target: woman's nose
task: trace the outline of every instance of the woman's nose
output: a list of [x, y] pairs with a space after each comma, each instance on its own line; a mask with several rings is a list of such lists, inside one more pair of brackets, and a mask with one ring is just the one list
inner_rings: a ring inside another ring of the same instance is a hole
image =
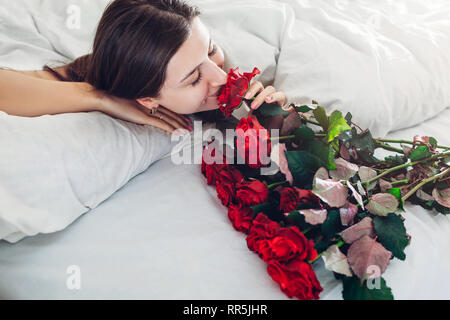
[[219, 66], [214, 63], [213, 69], [213, 73], [212, 78], [211, 85], [216, 86], [221, 86], [227, 83], [227, 73]]

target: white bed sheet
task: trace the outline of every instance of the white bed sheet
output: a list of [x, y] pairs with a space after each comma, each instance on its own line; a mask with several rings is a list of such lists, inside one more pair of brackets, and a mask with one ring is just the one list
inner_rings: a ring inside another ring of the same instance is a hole
[[[207, 185], [198, 165], [174, 165], [168, 157], [160, 160], [132, 180], [111, 197], [61, 232], [27, 238], [15, 244], [0, 242], [0, 299], [288, 299], [266, 272], [266, 264], [255, 253], [248, 251], [244, 234], [234, 230], [228, 219], [226, 210], [217, 199], [214, 188]], [[406, 249], [406, 261], [392, 260], [384, 276], [397, 299], [450, 299], [448, 271], [450, 267], [450, 217], [427, 211], [418, 206], [407, 205], [405, 216], [408, 233], [412, 235], [412, 242]], [[450, 145], [450, 107], [438, 116], [423, 123], [419, 126], [391, 133], [387, 137], [410, 139], [416, 134], [435, 136], [441, 144]], [[342, 286], [319, 261], [315, 268], [324, 290], [320, 299], [341, 299]], [[80, 267], [81, 290], [69, 290], [66, 284], [68, 277], [67, 268], [73, 265]]]

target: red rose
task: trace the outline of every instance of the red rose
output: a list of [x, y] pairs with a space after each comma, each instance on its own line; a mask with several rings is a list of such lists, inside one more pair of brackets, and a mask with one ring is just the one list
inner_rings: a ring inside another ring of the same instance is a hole
[[237, 137], [236, 146], [238, 152], [248, 166], [252, 168], [261, 168], [262, 163], [260, 155], [270, 158], [271, 148], [271, 143], [270, 136], [267, 130], [260, 124], [255, 116], [250, 116], [247, 118], [242, 118], [236, 128]]
[[[280, 228], [277, 232], [274, 238], [270, 241], [271, 257], [278, 260], [286, 261], [292, 258], [293, 256], [288, 254], [290, 249], [297, 259], [312, 261], [317, 257], [317, 253], [314, 247], [314, 243], [312, 240], [308, 240], [302, 232], [295, 226], [287, 228]], [[289, 246], [289, 250], [285, 249]]]
[[279, 228], [273, 235], [273, 233], [268, 236], [263, 234], [258, 237], [252, 236], [253, 242], [252, 247], [259, 255], [266, 262], [273, 259], [280, 261], [288, 261], [292, 259], [308, 260], [309, 261], [315, 259], [317, 256], [313, 241], [307, 239], [301, 231], [296, 226], [288, 228]]
[[299, 259], [295, 259], [287, 263], [283, 263], [276, 260], [269, 260], [267, 270], [272, 279], [278, 283], [281, 289], [289, 298], [296, 297], [299, 299], [304, 300], [319, 299], [319, 293], [323, 290], [311, 265]]
[[236, 185], [236, 200], [244, 205], [249, 206], [254, 206], [268, 201], [268, 190], [265, 184], [261, 182], [256, 181], [249, 182], [245, 181]]
[[216, 178], [216, 189], [218, 197], [222, 202], [223, 205], [226, 206], [234, 199], [235, 195], [235, 184], [242, 182], [243, 178], [242, 174], [238, 170], [233, 167], [228, 166], [221, 169]]
[[276, 233], [276, 231], [280, 229], [280, 225], [267, 217], [264, 213], [259, 213], [253, 221], [249, 231], [249, 233], [246, 239], [248, 248], [252, 251], [257, 251], [258, 244], [261, 240], [270, 239], [274, 237]]
[[254, 211], [250, 207], [244, 206], [241, 204], [235, 204], [231, 203], [228, 209], [228, 216], [231, 221], [234, 228], [238, 231], [243, 232], [247, 234], [251, 225], [252, 225], [252, 220], [254, 215]]
[[208, 145], [203, 147], [201, 170], [207, 179], [207, 185], [216, 185], [216, 178], [219, 173], [223, 168], [228, 167], [227, 160], [226, 162], [226, 157], [222, 155], [221, 162], [223, 163], [215, 163], [216, 157], [216, 148], [211, 147], [210, 144], [214, 141], [208, 142]]
[[282, 213], [291, 212], [295, 210], [299, 202], [299, 193], [294, 189], [290, 187], [286, 187], [280, 190], [280, 210]]
[[250, 80], [261, 72], [255, 67], [252, 73], [244, 73], [243, 75], [238, 72], [239, 66], [234, 69], [230, 69], [230, 72], [228, 73], [227, 82], [220, 90], [218, 97], [219, 105], [219, 109], [223, 112], [226, 117], [229, 117], [233, 111], [241, 105], [244, 94], [248, 89], [250, 85]]
[[305, 190], [294, 187], [297, 192], [298, 192], [299, 202], [302, 203], [311, 203], [316, 204], [322, 208], [322, 206], [320, 202], [320, 198], [319, 198], [314, 194], [313, 194], [311, 190]]

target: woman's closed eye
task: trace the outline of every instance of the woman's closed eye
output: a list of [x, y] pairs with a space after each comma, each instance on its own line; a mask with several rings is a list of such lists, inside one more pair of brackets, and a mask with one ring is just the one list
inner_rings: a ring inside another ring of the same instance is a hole
[[[197, 79], [190, 85], [195, 86], [201, 81], [202, 77], [202, 74], [199, 68], [199, 75]], [[213, 49], [209, 54], [208, 52], [208, 56], [212, 56], [216, 53], [217, 49], [217, 48], [216, 44], [213, 45]]]
[[202, 74], [200, 70], [199, 71], [199, 75], [197, 79], [192, 83], [192, 86], [196, 86], [201, 80], [202, 78]]

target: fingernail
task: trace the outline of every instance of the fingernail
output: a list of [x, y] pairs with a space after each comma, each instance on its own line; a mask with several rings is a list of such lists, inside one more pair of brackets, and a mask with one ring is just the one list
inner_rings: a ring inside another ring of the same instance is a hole
[[258, 102], [255, 101], [251, 103], [251, 108], [254, 109], [258, 106]]
[[247, 93], [245, 96], [246, 99], [249, 99], [250, 97], [250, 93]]
[[273, 98], [274, 97], [271, 96], [267, 97], [267, 101], [271, 101]]

